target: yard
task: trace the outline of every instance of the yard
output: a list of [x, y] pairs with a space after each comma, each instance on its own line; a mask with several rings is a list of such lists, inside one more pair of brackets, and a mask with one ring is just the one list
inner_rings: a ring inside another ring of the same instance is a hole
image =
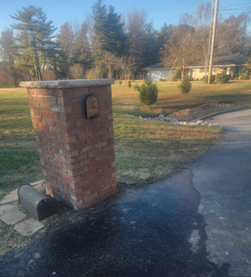
[[[157, 180], [181, 168], [186, 164], [207, 150], [221, 135], [222, 129], [215, 127], [174, 125], [166, 122], [146, 121], [129, 117], [125, 114], [148, 116], [156, 116], [162, 113], [167, 115], [174, 111], [194, 107], [208, 102], [229, 103], [236, 105], [251, 106], [251, 82], [234, 82], [226, 84], [215, 84], [208, 86], [200, 82], [193, 82], [192, 91], [184, 98], [177, 89], [178, 82], [167, 84], [163, 82], [158, 82], [159, 98], [157, 103], [149, 108], [141, 105], [138, 99], [138, 93], [133, 88], [129, 89], [124, 83], [122, 85], [116, 84], [112, 86], [115, 138], [115, 145], [117, 169], [117, 177], [125, 177], [135, 180], [138, 184], [143, 184]], [[25, 183], [33, 182], [43, 178], [30, 117], [26, 89], [20, 88], [12, 88], [10, 89], [0, 89], [0, 115], [1, 119], [0, 132], [0, 198], [10, 191]]]

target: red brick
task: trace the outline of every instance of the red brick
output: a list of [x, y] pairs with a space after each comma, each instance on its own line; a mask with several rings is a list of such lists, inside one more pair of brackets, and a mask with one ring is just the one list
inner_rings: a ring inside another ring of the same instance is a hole
[[55, 139], [56, 138], [56, 134], [54, 133], [49, 132], [45, 132], [45, 136], [48, 137], [53, 138], [51, 139]]
[[88, 94], [88, 88], [86, 87], [84, 88], [72, 88], [72, 94], [75, 95], [79, 95]]
[[41, 118], [46, 117], [46, 112], [44, 111], [36, 110], [35, 113], [37, 117], [43, 117]]
[[51, 111], [56, 112], [64, 113], [68, 113], [72, 112], [72, 106], [64, 106], [54, 105], [51, 107]]
[[46, 137], [41, 137], [41, 142], [46, 143], [44, 144], [50, 145], [51, 143], [50, 139]]
[[46, 112], [46, 115], [44, 115], [48, 118], [54, 119], [58, 119], [58, 117], [59, 117], [57, 113], [50, 112]]
[[60, 114], [59, 117], [60, 120], [69, 121], [69, 120], [78, 119], [82, 118], [82, 117], [81, 113], [77, 113], [73, 112], [75, 113], [64, 114]]
[[32, 117], [32, 122], [35, 123], [42, 123], [42, 119], [39, 117]]
[[48, 150], [54, 152], [54, 153], [58, 153], [59, 152], [58, 148], [52, 146], [48, 146]]
[[94, 200], [98, 194], [99, 193], [95, 192], [85, 197], [84, 198], [84, 203], [90, 202]]
[[108, 153], [105, 153], [101, 152], [101, 154], [96, 156], [96, 160], [99, 161], [97, 160], [101, 160], [108, 157]]
[[107, 120], [112, 120], [113, 118], [113, 114], [111, 112], [110, 114], [107, 114], [106, 118], [107, 116]]
[[99, 167], [103, 164], [102, 161], [96, 161], [96, 162], [89, 164], [89, 170]]
[[86, 141], [88, 145], [91, 144], [95, 144], [101, 141], [101, 137], [99, 136], [96, 137], [91, 139], [89, 139]]
[[61, 133], [61, 129], [56, 127], [50, 126], [49, 127], [50, 132], [57, 134], [60, 134]]
[[48, 97], [44, 97], [44, 102], [48, 104], [56, 104], [56, 98], [55, 97], [47, 96]]
[[97, 157], [95, 156], [99, 155], [103, 153], [102, 150], [98, 149], [99, 150], [89, 151], [88, 153], [88, 157]]
[[107, 133], [109, 134], [105, 134], [100, 137], [102, 137], [102, 141], [103, 140], [113, 139], [114, 138], [114, 134], [112, 133]]
[[66, 169], [59, 166], [56, 167], [56, 168], [59, 172], [63, 174], [67, 174], [67, 170]]
[[63, 143], [56, 140], [51, 140], [51, 145], [58, 148], [63, 148], [64, 144]]
[[64, 156], [67, 157], [71, 157], [71, 155], [70, 151], [63, 149], [59, 149], [59, 154]]
[[67, 129], [74, 128], [75, 126], [75, 122], [73, 121], [65, 123], [67, 122], [65, 122], [57, 121], [55, 124], [56, 127], [61, 128]]
[[[83, 167], [92, 163], [96, 161], [96, 159], [97, 158], [93, 157], [89, 159], [84, 159], [80, 160], [80, 167]], [[86, 154], [85, 154], [86, 156], [88, 155]]]
[[101, 165], [103, 166], [97, 168], [97, 173], [99, 173], [104, 172], [110, 168], [110, 167], [109, 163], [108, 166], [106, 163], [105, 165]]
[[87, 158], [87, 154], [85, 153], [82, 154], [75, 157], [70, 158], [66, 158], [66, 162], [70, 163], [74, 163], [82, 161], [86, 159]]
[[34, 117], [35, 115], [35, 110], [31, 109], [30, 110], [31, 117]]
[[51, 110], [51, 106], [49, 104], [45, 104], [41, 103], [38, 105], [40, 106], [40, 110], [46, 111], [50, 111]]
[[80, 154], [88, 152], [94, 150], [94, 145], [91, 145], [87, 146], [79, 148], [79, 152]]
[[36, 103], [29, 102], [30, 109], [31, 108], [37, 110], [41, 109], [40, 108], [40, 105]]
[[107, 131], [106, 129], [102, 129], [95, 131], [96, 130], [93, 131], [94, 135], [94, 136], [101, 135], [102, 135], [108, 132]]
[[99, 117], [92, 119], [92, 122], [96, 123], [101, 122], [107, 121], [106, 120], [106, 115], [100, 115]]
[[53, 157], [53, 153], [50, 151], [43, 150], [43, 154], [47, 156]]
[[27, 88], [27, 91], [28, 95], [36, 95], [36, 89], [31, 89]]
[[78, 162], [73, 164], [69, 164], [61, 163], [63, 164], [60, 163], [62, 167], [63, 167], [72, 171], [73, 171], [79, 168], [79, 163]]
[[68, 170], [68, 175], [74, 177], [78, 175], [80, 175], [88, 171], [88, 166], [87, 166], [74, 170]]
[[82, 112], [81, 102], [77, 103], [72, 104], [72, 108], [74, 112]]
[[74, 150], [72, 151], [71, 152], [71, 157], [73, 157], [78, 156], [79, 152], [78, 150]]
[[82, 174], [81, 176], [82, 180], [87, 179], [94, 176], [96, 173], [96, 169], [93, 169], [87, 172]]
[[54, 126], [55, 125], [55, 121], [51, 119], [47, 118], [43, 118], [43, 120], [42, 118], [43, 124]]
[[33, 102], [38, 103], [44, 103], [44, 97], [42, 96], [33, 96], [32, 98]]
[[[61, 141], [65, 143], [72, 143], [76, 142], [76, 136], [66, 137], [61, 135], [57, 135], [57, 140]], [[68, 150], [71, 150], [69, 149], [65, 148]]]
[[48, 94], [52, 96], [71, 96], [72, 94], [72, 90], [70, 89], [48, 89]]
[[78, 134], [77, 137], [78, 140], [83, 140], [91, 138], [93, 138], [93, 131], [89, 131], [91, 132], [86, 132], [82, 134]]
[[35, 136], [36, 141], [40, 141], [40, 137], [36, 135]]
[[67, 135], [69, 136], [81, 134], [84, 132], [82, 128], [75, 128], [67, 130]]
[[37, 123], [37, 128], [41, 130], [47, 131], [48, 129], [48, 127], [47, 126], [43, 124]]
[[111, 163], [111, 167], [116, 167], [116, 162], [115, 161]]
[[75, 121], [75, 123], [77, 127], [84, 126], [89, 123], [88, 122], [88, 121], [83, 119], [79, 119]]
[[96, 144], [95, 145], [95, 149], [101, 148], [106, 146], [107, 145], [107, 141], [102, 141]]
[[81, 148], [87, 145], [86, 144], [86, 143], [82, 141], [81, 141], [79, 142], [78, 142], [70, 144], [66, 144], [64, 145], [65, 149], [69, 150], [73, 150]]
[[100, 124], [99, 123], [91, 124], [88, 122], [89, 124], [84, 127], [84, 130], [87, 132], [96, 130], [100, 128]]
[[64, 162], [66, 161], [64, 160], [66, 160], [64, 156], [54, 153], [54, 158], [59, 161]]
[[89, 195], [90, 195], [91, 191], [90, 193], [90, 190], [86, 190], [81, 193], [77, 195], [71, 195], [72, 200], [76, 201], [80, 200]]
[[63, 179], [69, 182], [71, 182], [75, 183], [80, 181], [81, 179], [81, 177], [79, 176], [75, 177], [71, 177], [67, 175], [62, 175]]
[[107, 117], [110, 113], [112, 116], [112, 108], [104, 108], [106, 109], [101, 109], [100, 112], [101, 115], [106, 114], [107, 114]]

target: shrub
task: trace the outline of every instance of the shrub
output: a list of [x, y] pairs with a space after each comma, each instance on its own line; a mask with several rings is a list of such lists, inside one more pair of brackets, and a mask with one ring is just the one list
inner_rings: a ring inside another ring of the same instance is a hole
[[127, 85], [130, 89], [131, 88], [131, 84], [130, 80], [127, 80]]
[[[201, 81], [205, 82], [206, 83], [207, 83], [208, 77], [209, 76], [204, 75], [201, 79]], [[213, 83], [215, 80], [215, 75], [211, 75], [210, 82], [211, 83]]]
[[167, 81], [167, 79], [161, 78], [160, 77], [159, 81]]
[[239, 74], [239, 80], [245, 80], [249, 79], [249, 76], [245, 74], [241, 74], [240, 76]]
[[222, 74], [217, 74], [215, 79], [217, 83], [226, 83], [230, 80], [231, 76], [230, 75]]
[[122, 81], [117, 82], [120, 84], [118, 85], [122, 85]]
[[191, 90], [192, 84], [190, 82], [190, 78], [187, 77], [186, 76], [178, 87], [181, 93], [186, 94]]
[[135, 90], [139, 91], [139, 96], [140, 102], [144, 105], [150, 106], [151, 105], [155, 103], [156, 103], [158, 96], [158, 90], [157, 85], [152, 83], [149, 79], [146, 79], [142, 85], [138, 87], [137, 83], [134, 87]]

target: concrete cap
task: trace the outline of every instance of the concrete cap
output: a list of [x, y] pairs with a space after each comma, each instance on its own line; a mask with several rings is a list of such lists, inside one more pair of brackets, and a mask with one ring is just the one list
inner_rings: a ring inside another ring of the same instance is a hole
[[115, 83], [114, 79], [77, 79], [73, 80], [62, 80], [42, 81], [36, 81], [20, 82], [19, 86], [21, 87], [32, 88], [39, 88], [43, 89], [56, 88], [65, 88], [84, 87], [97, 86], [106, 85], [110, 85]]

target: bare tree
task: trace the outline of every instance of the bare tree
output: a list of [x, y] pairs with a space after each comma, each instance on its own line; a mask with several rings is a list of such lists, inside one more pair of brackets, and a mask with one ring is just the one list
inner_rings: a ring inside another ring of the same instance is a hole
[[235, 16], [231, 16], [222, 22], [218, 24], [216, 32], [216, 55], [228, 54], [233, 53], [241, 52], [245, 49], [245, 45], [248, 40], [247, 29], [248, 31], [248, 26], [250, 22], [250, 15], [247, 13], [243, 13], [236, 17]]
[[185, 67], [198, 60], [198, 57], [195, 50], [196, 43], [195, 31], [193, 27], [186, 25], [179, 25], [174, 31], [172, 39], [166, 43], [162, 49], [162, 59], [165, 65], [169, 67], [175, 66], [180, 68], [182, 79], [184, 78]]

